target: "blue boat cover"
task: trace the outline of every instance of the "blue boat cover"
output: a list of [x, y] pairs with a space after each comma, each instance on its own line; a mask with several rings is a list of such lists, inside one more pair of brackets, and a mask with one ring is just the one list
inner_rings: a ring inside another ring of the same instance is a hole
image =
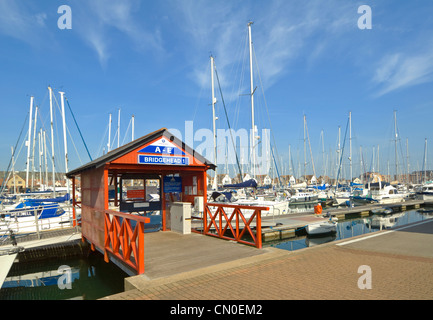
[[257, 187], [257, 183], [254, 179], [250, 179], [250, 180], [245, 181], [241, 183], [235, 184], [228, 184], [223, 186], [223, 187], [228, 188], [242, 188], [251, 187], [255, 188]]

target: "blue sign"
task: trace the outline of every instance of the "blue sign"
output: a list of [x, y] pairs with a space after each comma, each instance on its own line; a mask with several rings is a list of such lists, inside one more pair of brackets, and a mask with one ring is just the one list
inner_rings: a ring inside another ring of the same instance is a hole
[[138, 155], [138, 163], [141, 164], [154, 164], [175, 165], [189, 165], [189, 159], [186, 157], [178, 157], [170, 156], [166, 157], [162, 156], [139, 155]]
[[165, 176], [163, 182], [163, 187], [164, 193], [177, 193], [175, 192], [181, 193], [182, 191], [182, 181], [181, 177], [175, 177]]
[[168, 146], [167, 146], [150, 145], [138, 151], [138, 153], [149, 153], [153, 154], [170, 155], [185, 155], [185, 153], [180, 149], [176, 147]]

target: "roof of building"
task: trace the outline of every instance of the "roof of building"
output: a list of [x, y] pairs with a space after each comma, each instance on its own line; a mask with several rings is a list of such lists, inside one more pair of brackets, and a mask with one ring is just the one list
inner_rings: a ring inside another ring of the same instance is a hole
[[132, 151], [141, 146], [151, 142], [156, 139], [163, 136], [165, 137], [175, 144], [179, 146], [188, 153], [201, 162], [210, 167], [210, 169], [215, 170], [216, 166], [183, 142], [171, 133], [165, 128], [160, 128], [162, 129], [157, 130], [120, 147], [115, 149], [96, 159], [86, 164], [68, 172], [66, 175], [69, 179], [70, 178], [84, 171], [91, 169], [95, 169], [105, 165], [105, 164], [114, 160]]

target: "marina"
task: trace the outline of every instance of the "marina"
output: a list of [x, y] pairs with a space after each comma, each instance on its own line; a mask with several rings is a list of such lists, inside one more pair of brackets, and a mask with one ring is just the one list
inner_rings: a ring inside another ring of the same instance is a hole
[[[78, 259], [70, 260], [77, 251], [73, 249], [68, 253], [66, 248], [81, 242], [81, 234], [75, 229], [53, 232], [38, 240], [23, 239], [17, 244], [23, 248], [15, 260], [15, 264], [5, 281], [4, 290], [0, 291], [0, 299], [117, 299], [130, 298], [142, 291], [150, 290], [153, 286], [193, 275], [195, 277], [225, 269], [229, 266], [239, 268], [245, 265], [256, 265], [284, 257], [284, 251], [291, 252], [323, 245], [335, 242], [337, 244], [342, 241], [377, 232], [395, 230], [403, 226], [425, 222], [433, 217], [433, 204], [416, 203], [410, 204], [421, 208], [404, 211], [399, 207], [397, 213], [387, 214], [374, 214], [361, 219], [353, 218], [353, 212], [349, 218], [338, 223], [337, 233], [313, 237], [306, 235], [292, 235], [296, 238], [267, 242], [261, 250], [248, 246], [196, 234], [184, 235], [177, 232], [156, 232], [145, 234], [145, 251], [146, 269], [145, 276], [128, 276], [114, 264], [104, 262], [101, 254], [89, 265], [81, 253], [90, 251], [79, 249]], [[74, 290], [55, 293], [58, 289], [57, 282], [61, 274], [57, 270], [61, 264], [71, 266]], [[90, 284], [97, 287], [106, 287], [102, 283], [114, 274], [119, 274], [117, 287], [96, 292], [87, 293]], [[313, 213], [297, 214], [293, 217], [292, 224], [319, 218]], [[0, 249], [11, 249], [10, 245]], [[97, 269], [106, 269], [112, 271], [102, 271]], [[61, 261], [54, 262], [60, 257]], [[50, 271], [36, 271], [45, 269]], [[44, 289], [40, 286], [52, 288]], [[187, 250], [192, 247], [196, 250]], [[370, 210], [375, 210], [371, 205]], [[272, 248], [279, 249], [275, 252]], [[101, 278], [95, 279], [96, 275]]]
[[[136, 1], [80, 3], [55, 7], [45, 4], [31, 5], [18, 0], [1, 6], [0, 42], [5, 49], [0, 60], [5, 76], [0, 86], [6, 94], [0, 95], [0, 108], [5, 115], [0, 156], [0, 300], [170, 300], [178, 302], [172, 314], [186, 313], [179, 300], [217, 300], [342, 300], [433, 299], [433, 175], [428, 144], [432, 112], [429, 86], [432, 82], [428, 41], [433, 21], [422, 16], [433, 10], [431, 4], [415, 7], [378, 3], [373, 6], [314, 1], [300, 5], [282, 1], [233, 3], [229, 2], [143, 4]], [[221, 310], [238, 314], [242, 308], [234, 304]], [[372, 9], [382, 21], [372, 24]], [[261, 313], [261, 304], [245, 310]], [[213, 310], [197, 309], [200, 317]], [[382, 28], [399, 21], [399, 28]], [[60, 16], [54, 25], [55, 8]]]

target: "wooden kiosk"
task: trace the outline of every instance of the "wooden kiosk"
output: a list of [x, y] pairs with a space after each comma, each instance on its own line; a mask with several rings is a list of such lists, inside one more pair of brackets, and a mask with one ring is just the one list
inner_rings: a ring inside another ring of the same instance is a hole
[[[138, 274], [144, 273], [144, 235], [147, 224], [158, 231], [158, 223], [152, 223], [152, 216], [159, 216], [160, 222], [159, 227], [162, 231], [171, 230], [170, 210], [174, 202], [189, 203], [193, 205], [196, 200], [206, 205], [207, 183], [206, 171], [210, 169], [215, 169], [215, 165], [211, 163], [173, 135], [167, 129], [163, 128], [111, 151], [103, 156], [67, 173], [72, 182], [74, 211], [81, 209], [81, 227], [83, 240], [88, 241], [92, 247], [104, 253], [106, 260], [114, 258], [121, 261]], [[76, 180], [80, 178], [81, 190], [81, 201], [77, 201], [75, 190]]]

